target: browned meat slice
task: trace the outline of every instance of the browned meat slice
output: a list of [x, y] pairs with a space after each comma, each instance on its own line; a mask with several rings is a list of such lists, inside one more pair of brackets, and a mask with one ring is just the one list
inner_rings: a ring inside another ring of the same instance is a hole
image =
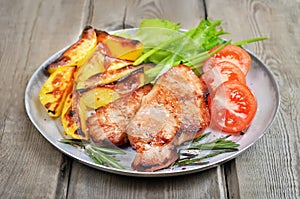
[[199, 137], [208, 126], [210, 121], [209, 109], [205, 101], [205, 97], [206, 87], [205, 83], [195, 75], [193, 71], [189, 68], [183, 65], [180, 65], [169, 71], [166, 75], [161, 76], [156, 83], [156, 85], [163, 85], [173, 92], [177, 99], [181, 107], [181, 113], [177, 114], [180, 121], [180, 125], [179, 136], [177, 142], [178, 145], [186, 141]]
[[189, 68], [183, 65], [180, 65], [172, 68], [160, 77], [149, 94], [144, 97], [140, 108], [128, 125], [127, 130], [128, 137], [131, 144], [136, 150], [137, 154], [132, 164], [133, 168], [140, 171], [153, 171], [165, 168], [172, 164], [178, 157], [176, 147], [186, 141], [194, 138], [200, 136], [209, 123], [209, 112], [204, 99], [204, 95], [205, 85]]
[[133, 117], [138, 109], [139, 109], [142, 97], [148, 93], [151, 90], [152, 86], [148, 85], [138, 89], [129, 95], [124, 97], [120, 98], [104, 107], [97, 109], [96, 113], [92, 115], [87, 119], [87, 123], [88, 131], [93, 141], [100, 143], [112, 143], [116, 145], [120, 145], [124, 144], [128, 142], [127, 136], [125, 132], [127, 125], [132, 117]]

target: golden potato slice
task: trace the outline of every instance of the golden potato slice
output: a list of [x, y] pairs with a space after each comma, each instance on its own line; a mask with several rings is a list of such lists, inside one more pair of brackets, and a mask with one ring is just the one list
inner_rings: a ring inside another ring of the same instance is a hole
[[88, 107], [94, 109], [104, 106], [114, 101], [120, 97], [120, 96], [114, 89], [106, 87], [98, 87], [96, 88], [95, 88], [83, 93], [81, 97], [82, 102]]
[[86, 139], [86, 141], [89, 137], [87, 130], [86, 122], [87, 118], [87, 110], [84, 104], [84, 103], [81, 102], [80, 98], [80, 94], [76, 92], [73, 92], [68, 95], [62, 112], [61, 121], [63, 125], [65, 134], [69, 136], [70, 138], [79, 139]]
[[132, 92], [138, 88], [143, 86], [145, 83], [144, 68], [141, 68], [137, 70], [122, 78], [116, 82], [115, 82], [114, 86], [114, 90], [122, 96]]
[[97, 87], [80, 90], [82, 103], [83, 102], [87, 107], [94, 109], [98, 109], [100, 107], [105, 106], [110, 103], [121, 97], [122, 97], [132, 92], [138, 88], [144, 85], [144, 72], [143, 68], [141, 68], [137, 70], [122, 78], [113, 84], [106, 85]]
[[74, 79], [74, 74], [76, 69], [75, 65], [71, 67], [61, 67], [53, 73], [50, 76], [44, 84], [41, 89], [39, 94], [39, 98], [41, 103], [46, 109], [50, 117], [58, 117], [61, 113], [65, 100], [68, 94], [72, 91]]
[[79, 89], [91, 87], [95, 87], [115, 82], [120, 79], [139, 69], [143, 67], [142, 65], [140, 66], [129, 66], [121, 68], [116, 70], [106, 71], [102, 73], [97, 74], [93, 76], [88, 79], [83, 83], [82, 84], [78, 84], [76, 88]]
[[98, 51], [95, 51], [93, 55], [89, 59], [89, 60], [82, 65], [77, 71], [75, 77], [75, 82], [83, 82], [87, 80], [90, 77], [96, 74], [100, 73], [104, 71], [104, 55]]
[[144, 49], [144, 46], [140, 41], [136, 40], [129, 39], [117, 36], [111, 35], [103, 31], [97, 30], [95, 30], [97, 35], [97, 39], [98, 43], [102, 43], [103, 48], [103, 52], [107, 55], [111, 57], [132, 61], [134, 61], [140, 56]]
[[77, 65], [75, 66], [79, 67], [91, 56], [95, 49], [97, 44], [97, 39], [95, 30], [92, 27], [88, 26], [83, 31], [78, 41], [69, 48], [56, 60], [52, 63], [47, 66], [46, 69], [50, 74], [52, 73], [58, 68], [62, 66], [72, 66]]
[[108, 57], [110, 56], [105, 56], [105, 66], [104, 64], [105, 70], [110, 71], [111, 71], [123, 68], [127, 66], [133, 65], [133, 62], [131, 61], [124, 60], [116, 58]]

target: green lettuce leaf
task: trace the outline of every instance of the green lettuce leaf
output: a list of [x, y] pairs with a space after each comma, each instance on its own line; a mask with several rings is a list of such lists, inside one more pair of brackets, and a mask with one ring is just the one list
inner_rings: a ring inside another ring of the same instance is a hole
[[158, 18], [146, 18], [142, 20], [139, 26], [139, 28], [164, 28], [172, 30], [178, 31], [180, 27], [180, 24], [172, 22], [172, 21], [160, 19]]
[[143, 43], [145, 47], [145, 51], [144, 53], [148, 51], [150, 49], [155, 47], [159, 44], [167, 41], [179, 34], [179, 31], [180, 25], [171, 21], [167, 20], [164, 20], [156, 18], [150, 19], [144, 19], [142, 20], [136, 33], [134, 36], [134, 38], [139, 40]]
[[[190, 67], [196, 74], [200, 75], [202, 72], [201, 68], [204, 61], [214, 54], [218, 52], [228, 44], [231, 43], [231, 40], [225, 42], [220, 36], [228, 33], [220, 28], [222, 20], [216, 20], [202, 19], [196, 27], [186, 31], [180, 29], [180, 25], [171, 21], [156, 18], [154, 19], [143, 19], [139, 26], [138, 30], [131, 37], [131, 38], [140, 40], [144, 45], [144, 50], [142, 54], [134, 63], [135, 66], [144, 63], [152, 63], [156, 64], [156, 67], [149, 69], [145, 71], [146, 83], [153, 82], [162, 74], [170, 68], [181, 63], [182, 63]], [[259, 38], [254, 38], [234, 43], [234, 45], [242, 45], [248, 43], [267, 39], [264, 37]], [[215, 51], [209, 52], [210, 48], [220, 45]]]
[[158, 76], [166, 70], [182, 62], [188, 65], [192, 65], [189, 58], [194, 57], [202, 53], [207, 51], [213, 47], [222, 43], [224, 41], [219, 36], [227, 33], [222, 30], [217, 30], [221, 23], [220, 19], [214, 21], [202, 19], [197, 27], [187, 31], [181, 31], [179, 25], [169, 21], [160, 19], [147, 19], [142, 21], [135, 36], [145, 45], [145, 49], [141, 57], [136, 60], [134, 64], [138, 65], [144, 62], [150, 62], [158, 65], [145, 73], [149, 81]]

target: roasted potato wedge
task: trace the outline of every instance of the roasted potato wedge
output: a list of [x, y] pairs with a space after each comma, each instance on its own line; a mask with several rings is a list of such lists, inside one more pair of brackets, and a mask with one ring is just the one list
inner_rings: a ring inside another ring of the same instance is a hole
[[93, 55], [78, 69], [75, 75], [75, 82], [83, 82], [87, 80], [90, 77], [96, 74], [100, 73], [104, 71], [104, 62], [105, 56], [99, 51], [95, 51]]
[[69, 136], [70, 138], [79, 139], [86, 139], [86, 141], [89, 137], [87, 130], [86, 122], [87, 118], [87, 109], [85, 105], [81, 100], [80, 98], [80, 94], [77, 92], [73, 92], [68, 95], [62, 112], [61, 121], [63, 125], [65, 134]]
[[114, 85], [114, 89], [118, 94], [123, 96], [127, 94], [132, 92], [138, 88], [143, 86], [145, 83], [144, 68], [141, 68], [137, 70], [122, 78], [117, 81]]
[[102, 73], [97, 74], [91, 77], [84, 82], [82, 83], [78, 83], [76, 87], [76, 89], [81, 89], [97, 87], [103, 85], [115, 82], [120, 79], [139, 69], [143, 67], [142, 65], [140, 66], [130, 66], [132, 65], [115, 70], [107, 71], [105, 71]]
[[113, 84], [106, 85], [102, 86], [99, 86], [95, 88], [90, 88], [82, 90], [80, 90], [82, 103], [83, 102], [88, 108], [94, 109], [94, 110], [106, 105], [114, 101], [119, 98], [124, 96], [132, 92], [138, 88], [144, 85], [144, 73], [143, 68], [140, 68], [140, 69], [131, 73], [125, 77], [124, 77]]
[[140, 41], [136, 40], [129, 39], [117, 36], [111, 35], [106, 32], [98, 30], [95, 30], [97, 35], [97, 39], [98, 43], [101, 43], [103, 48], [103, 52], [107, 55], [111, 57], [113, 57], [125, 60], [134, 61], [140, 56], [144, 49], [144, 46]]
[[105, 70], [110, 71], [111, 71], [123, 68], [127, 66], [133, 65], [133, 62], [131, 61], [124, 60], [116, 58], [108, 57], [110, 56], [105, 56], [105, 60], [104, 65]]
[[132, 65], [133, 62], [119, 59], [110, 57], [101, 53], [98, 49], [94, 52], [94, 53], [89, 59], [89, 60], [84, 63], [77, 71], [75, 77], [75, 82], [80, 86], [76, 86], [77, 89], [82, 87], [79, 85], [82, 85], [87, 79], [96, 74], [99, 74], [106, 71], [112, 71], [123, 68], [127, 66]]
[[74, 74], [76, 70], [76, 66], [68, 67], [61, 67], [54, 72], [50, 76], [44, 84], [41, 89], [39, 94], [39, 98], [41, 103], [46, 109], [50, 117], [58, 117], [61, 113], [65, 100], [68, 94], [72, 91], [74, 79]]
[[106, 105], [114, 101], [120, 97], [120, 96], [113, 88], [105, 87], [96, 87], [98, 88], [91, 89], [86, 92], [82, 93], [81, 99], [84, 104], [88, 107], [92, 109], [96, 109]]
[[75, 66], [79, 67], [91, 56], [95, 49], [97, 44], [97, 38], [95, 30], [92, 27], [88, 26], [83, 31], [78, 41], [69, 48], [56, 60], [52, 63], [47, 66], [46, 69], [50, 74], [52, 73], [58, 68], [62, 66], [72, 66], [77, 65]]

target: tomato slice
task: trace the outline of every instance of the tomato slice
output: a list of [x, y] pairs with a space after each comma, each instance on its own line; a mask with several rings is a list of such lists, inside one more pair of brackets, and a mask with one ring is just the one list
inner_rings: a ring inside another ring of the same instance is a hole
[[[219, 63], [226, 61], [226, 62], [230, 62], [235, 65], [239, 67], [244, 74], [246, 75], [250, 67], [251, 63], [251, 58], [249, 54], [246, 51], [240, 47], [233, 45], [229, 44], [222, 49], [222, 50], [215, 54], [204, 62], [203, 67], [203, 71], [204, 73], [208, 71], [212, 68]], [[219, 46], [213, 48], [209, 51], [211, 52], [218, 48]]]
[[251, 90], [247, 86], [236, 81], [227, 81], [220, 85], [216, 90], [215, 94], [212, 99], [210, 108], [211, 112], [211, 127], [231, 134], [235, 134], [240, 132], [244, 130], [249, 126], [255, 115], [257, 110], [257, 102], [255, 97]]
[[230, 62], [226, 61], [224, 61], [215, 66], [210, 70], [204, 73], [201, 77], [206, 84], [208, 88], [211, 93], [214, 93], [216, 88], [224, 82], [229, 81], [234, 81], [234, 80], [238, 81], [242, 84], [246, 84], [246, 78], [243, 72], [235, 65]]

